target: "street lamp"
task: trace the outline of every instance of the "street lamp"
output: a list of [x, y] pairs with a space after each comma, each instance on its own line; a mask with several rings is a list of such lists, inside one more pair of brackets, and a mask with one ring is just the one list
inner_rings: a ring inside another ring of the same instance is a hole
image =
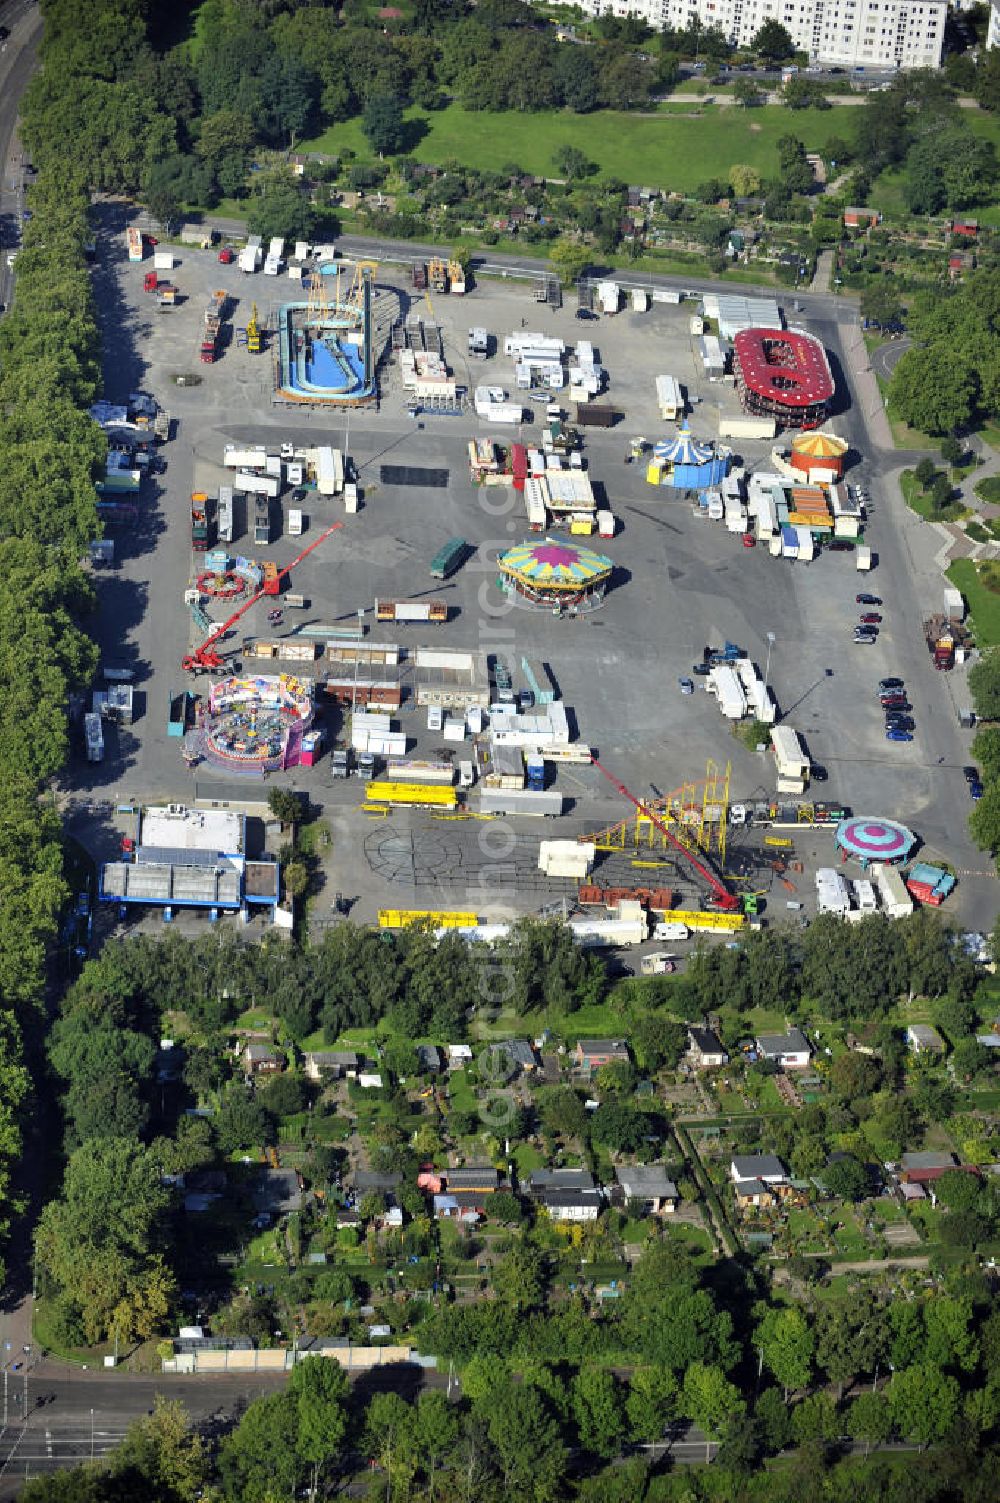
[[767, 648], [766, 663], [764, 679], [765, 690], [769, 684], [769, 671], [771, 656], [771, 651], [776, 639], [774, 631], [766, 631]]

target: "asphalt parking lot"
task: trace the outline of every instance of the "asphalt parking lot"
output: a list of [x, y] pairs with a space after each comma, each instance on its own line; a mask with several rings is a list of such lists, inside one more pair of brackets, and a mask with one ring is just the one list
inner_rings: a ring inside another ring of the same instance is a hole
[[[418, 298], [411, 310], [443, 327], [446, 355], [460, 384], [513, 385], [511, 360], [468, 361], [467, 330], [474, 323], [500, 337], [523, 326], [594, 343], [610, 378], [606, 400], [626, 413], [615, 430], [585, 430], [587, 468], [620, 522], [616, 538], [592, 542], [614, 560], [613, 584], [602, 610], [570, 620], [507, 604], [495, 586], [495, 553], [527, 536], [520, 496], [505, 490], [477, 491], [468, 481], [468, 438], [488, 431], [470, 410], [460, 416], [408, 416], [396, 364], [386, 366], [379, 408], [336, 417], [273, 406], [270, 356], [251, 357], [231, 341], [213, 367], [197, 364], [197, 337], [206, 295], [224, 286], [238, 299], [229, 326], [245, 324], [254, 298], [263, 317], [293, 286], [218, 265], [216, 254], [181, 248], [173, 280], [186, 297], [180, 307], [160, 314], [142, 287], [143, 265], [127, 264], [121, 211], [108, 208], [96, 277], [107, 342], [106, 393], [113, 401], [140, 387], [153, 393], [177, 420], [165, 465], [134, 529], [115, 528], [120, 567], [101, 578], [99, 637], [107, 658], [134, 665], [144, 713], [97, 768], [79, 762], [72, 774], [78, 795], [190, 798], [193, 781], [164, 725], [169, 694], [181, 681], [180, 659], [194, 638], [182, 596], [195, 567], [189, 545], [188, 508], [191, 489], [217, 490], [225, 442], [270, 441], [346, 446], [355, 464], [364, 502], [360, 514], [344, 518], [341, 501], [314, 499], [302, 540], [274, 527], [267, 556], [283, 565], [333, 520], [345, 523], [297, 568], [292, 588], [311, 599], [310, 620], [352, 621], [378, 597], [441, 596], [452, 609], [446, 627], [376, 627], [376, 639], [503, 651], [519, 666], [522, 655], [545, 662], [574, 718], [579, 735], [635, 793], [665, 792], [705, 773], [707, 761], [732, 764], [733, 799], [773, 793], [771, 758], [742, 748], [707, 693], [682, 696], [678, 684], [708, 643], [736, 640], [764, 671], [772, 632], [769, 679], [782, 716], [804, 736], [811, 754], [830, 774], [815, 796], [909, 821], [939, 856], [965, 840], [956, 703], [959, 675], [935, 675], [915, 627], [929, 607], [915, 596], [926, 566], [913, 551], [867, 437], [863, 414], [846, 406], [830, 426], [852, 440], [873, 493], [872, 540], [881, 562], [871, 577], [857, 574], [851, 554], [826, 553], [806, 568], [778, 560], [692, 513], [690, 503], [646, 484], [643, 465], [623, 463], [630, 437], [663, 435], [654, 399], [654, 376], [672, 373], [699, 403], [689, 409], [694, 436], [715, 438], [719, 412], [738, 411], [733, 388], [703, 380], [689, 328], [691, 302], [582, 323], [574, 318], [575, 297], [559, 312], [535, 304], [525, 284], [488, 282], [464, 298]], [[358, 911], [400, 901], [400, 886], [382, 881], [365, 854], [374, 823], [358, 814], [359, 785], [331, 783], [326, 757], [314, 770], [297, 769], [289, 781], [325, 805], [334, 833], [334, 887], [362, 895]], [[572, 802], [568, 818], [543, 833], [568, 833], [625, 815], [628, 809], [595, 769], [565, 768], [556, 783]], [[891, 671], [906, 676], [919, 727], [913, 744], [888, 744], [872, 685]], [[886, 597], [878, 646], [854, 647], [855, 593], [863, 588]], [[428, 562], [441, 543], [458, 534], [470, 540], [476, 553], [444, 586], [429, 577]], [[383, 328], [414, 296], [390, 267], [378, 305]], [[384, 464], [447, 471], [438, 487], [386, 484]], [[434, 755], [440, 738], [427, 732], [422, 714], [405, 707], [401, 719], [417, 755]], [[811, 325], [831, 350], [846, 403], [837, 320]], [[237, 635], [272, 635], [262, 602], [241, 621]], [[770, 444], [739, 444], [750, 467], [764, 463]], [[393, 815], [396, 828], [427, 830], [425, 817]], [[197, 388], [176, 387], [171, 378], [189, 372], [204, 378]], [[512, 900], [533, 911], [542, 901], [534, 889]], [[545, 408], [536, 407], [521, 435], [529, 441]], [[955, 864], [983, 864], [965, 845]], [[196, 771], [201, 788], [214, 776], [204, 765]], [[246, 536], [233, 546], [254, 552]]]

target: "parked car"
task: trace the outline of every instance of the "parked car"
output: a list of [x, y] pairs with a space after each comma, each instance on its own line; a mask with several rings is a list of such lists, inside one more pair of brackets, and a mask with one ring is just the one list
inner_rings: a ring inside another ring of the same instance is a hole
[[857, 626], [854, 631], [855, 637], [867, 637], [874, 641], [877, 637], [878, 632], [876, 627]]
[[984, 791], [984, 785], [978, 780], [969, 784], [969, 790], [970, 798], [974, 801], [978, 801], [983, 797]]
[[711, 670], [709, 665], [704, 662], [694, 664], [692, 670], [693, 673], [698, 676], [708, 676]]
[[979, 770], [974, 766], [968, 765], [963, 768], [963, 775], [966, 781], [970, 785], [981, 781]]
[[586, 308], [578, 308], [575, 315], [578, 320], [585, 321], [597, 320], [598, 315]]
[[912, 742], [913, 736], [911, 732], [907, 730], [892, 728], [886, 730], [886, 739], [895, 742]]
[[840, 539], [838, 540], [832, 540], [828, 545], [829, 551], [842, 551], [840, 552], [852, 551], [855, 545], [851, 542]]
[[680, 677], [679, 682], [680, 690], [683, 695], [691, 695], [694, 691], [694, 685], [692, 679], [685, 677]]
[[220, 264], [229, 265], [233, 263], [235, 259], [235, 252], [229, 247], [223, 247], [218, 254], [218, 260]]
[[902, 712], [908, 712], [913, 708], [904, 696], [888, 696], [881, 699], [880, 704], [884, 711]]
[[889, 692], [895, 690], [903, 690], [905, 686], [904, 682], [901, 678], [895, 677], [886, 677], [879, 681], [878, 690], [881, 693]]
[[861, 605], [874, 606], [881, 606], [882, 600], [878, 597], [869, 593], [858, 593], [856, 596], [856, 603]]
[[875, 636], [869, 635], [860, 635], [855, 632], [854, 639], [855, 645], [877, 645], [877, 640]]
[[885, 716], [886, 728], [891, 727], [910, 730], [915, 729], [915, 723], [912, 717], [898, 712], [891, 712]]
[[744, 533], [741, 539], [743, 548], [751, 549], [756, 546], [756, 540], [751, 533]]
[[827, 770], [822, 765], [813, 763], [810, 768], [810, 777], [812, 781], [819, 782], [825, 782], [828, 777]]
[[860, 619], [863, 624], [881, 624], [883, 619], [880, 613], [874, 612], [866, 612], [861, 615]]

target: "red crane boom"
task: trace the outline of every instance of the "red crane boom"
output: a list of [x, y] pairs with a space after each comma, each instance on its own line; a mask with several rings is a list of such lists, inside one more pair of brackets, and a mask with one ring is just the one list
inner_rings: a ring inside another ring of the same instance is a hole
[[651, 808], [640, 800], [593, 755], [590, 762], [602, 773], [621, 795], [634, 805], [664, 836], [670, 845], [678, 851], [694, 869], [707, 885], [711, 893], [714, 904], [722, 911], [733, 912], [740, 908], [739, 898], [730, 892], [719, 876], [704, 862], [694, 855], [690, 848], [678, 839], [670, 829], [666, 821], [662, 820]]
[[[216, 670], [224, 666], [224, 661], [214, 649], [214, 645], [222, 639], [225, 635], [265, 593], [263, 586], [246, 601], [194, 651], [182, 659], [182, 667], [188, 672], [211, 671]], [[278, 572], [276, 577], [278, 581], [284, 578], [306, 557], [335, 531], [343, 526], [343, 522], [335, 522], [302, 550], [291, 562]]]

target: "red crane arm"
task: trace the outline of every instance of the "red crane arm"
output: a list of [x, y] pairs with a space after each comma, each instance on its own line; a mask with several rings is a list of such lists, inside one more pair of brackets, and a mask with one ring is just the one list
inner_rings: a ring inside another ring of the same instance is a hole
[[[222, 639], [226, 634], [266, 592], [263, 587], [250, 597], [192, 653], [183, 659], [183, 667], [190, 672], [199, 668], [212, 668], [220, 666], [221, 660], [212, 650], [215, 643]], [[279, 581], [285, 577], [307, 556], [333, 533], [345, 524], [338, 521], [328, 528], [309, 544], [287, 565], [276, 574]]]
[[649, 806], [643, 803], [593, 755], [590, 762], [610, 781], [617, 791], [649, 819], [668, 841], [690, 864], [709, 887], [714, 901], [721, 910], [729, 912], [736, 911], [740, 906], [738, 897], [734, 896], [710, 867], [697, 858], [685, 844], [678, 840], [669, 827]]

